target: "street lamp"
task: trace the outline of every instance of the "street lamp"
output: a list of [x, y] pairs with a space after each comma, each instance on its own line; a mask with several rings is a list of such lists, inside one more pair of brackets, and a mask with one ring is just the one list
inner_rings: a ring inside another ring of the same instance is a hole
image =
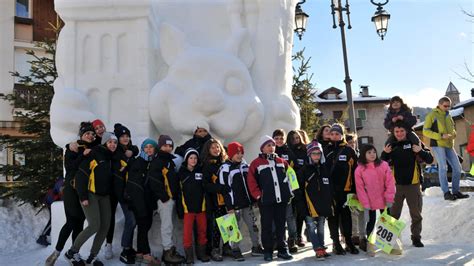
[[302, 10], [301, 5], [301, 4], [305, 3], [306, 0], [304, 0], [297, 3], [295, 13], [295, 23], [296, 27], [294, 31], [298, 34], [299, 40], [301, 40], [304, 32], [305, 32], [307, 22], [309, 15], [308, 15]]
[[375, 3], [374, 0], [371, 0], [371, 3], [377, 6], [377, 10], [371, 20], [375, 23], [377, 33], [381, 38], [383, 41], [387, 31], [388, 22], [390, 18], [390, 14], [389, 14], [384, 10], [382, 6], [383, 6], [389, 2], [389, 0], [385, 0], [385, 2], [383, 3]]
[[[342, 6], [341, 0], [331, 0], [331, 9], [333, 20], [333, 28], [340, 27], [342, 45], [345, 76], [344, 82], [346, 87], [347, 100], [348, 104], [349, 122], [350, 131], [356, 134], [356, 126], [354, 106], [352, 97], [351, 80], [349, 73], [346, 44], [345, 35], [345, 23], [343, 17], [343, 12], [346, 12], [348, 24], [348, 29], [352, 28], [350, 20], [350, 12], [348, 0], [344, 1], [346, 5]], [[377, 10], [372, 18], [372, 20], [375, 24], [378, 35], [383, 39], [387, 31], [388, 21], [390, 16], [382, 7], [390, 1], [387, 0], [383, 3], [377, 3], [372, 0], [370, 0], [372, 4], [377, 5]], [[295, 21], [296, 27], [295, 32], [298, 34], [300, 41], [305, 30], [308, 15], [302, 11], [301, 6], [306, 0], [298, 2], [295, 12]], [[338, 22], [336, 24], [336, 17]]]

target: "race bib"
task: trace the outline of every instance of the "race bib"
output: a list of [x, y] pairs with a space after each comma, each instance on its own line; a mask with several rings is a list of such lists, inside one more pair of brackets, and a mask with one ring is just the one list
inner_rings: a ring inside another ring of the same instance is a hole
[[201, 173], [195, 173], [195, 180], [202, 180], [203, 174]]
[[304, 165], [304, 160], [302, 159], [297, 159], [298, 166], [299, 165]]
[[328, 185], [329, 183], [329, 178], [322, 178], [323, 184]]
[[339, 155], [339, 161], [347, 161], [347, 156], [345, 155]]
[[404, 221], [398, 220], [391, 216], [387, 214], [386, 209], [379, 218], [377, 222], [374, 230], [369, 237], [369, 242], [375, 245], [383, 251], [389, 255], [391, 251], [396, 244], [399, 237], [406, 225]]

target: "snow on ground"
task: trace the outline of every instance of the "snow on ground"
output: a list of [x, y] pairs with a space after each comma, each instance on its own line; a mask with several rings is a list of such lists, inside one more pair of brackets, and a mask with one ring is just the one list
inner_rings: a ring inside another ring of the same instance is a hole
[[[407, 206], [405, 205], [402, 215], [402, 219], [407, 222], [407, 227], [402, 234], [402, 241], [404, 245], [404, 254], [400, 256], [388, 255], [378, 251], [375, 258], [369, 258], [362, 252], [358, 255], [334, 256], [323, 262], [315, 261], [314, 254], [309, 244], [302, 251], [295, 255], [295, 259], [291, 261], [274, 260], [270, 265], [288, 264], [305, 265], [321, 264], [328, 265], [351, 265], [355, 264], [362, 265], [381, 265], [382, 263], [420, 265], [433, 264], [474, 265], [474, 193], [470, 193], [471, 198], [452, 202], [443, 200], [439, 187], [426, 189], [424, 198], [423, 213], [424, 218], [422, 235], [425, 248], [416, 248], [411, 246], [410, 233], [410, 220]], [[15, 207], [0, 207], [0, 219], [3, 223], [0, 227], [0, 265], [44, 265], [44, 260], [53, 250], [52, 245], [46, 248], [38, 245], [35, 241], [47, 221], [47, 212], [42, 212], [35, 217], [37, 211], [27, 206]], [[114, 250], [115, 258], [110, 261], [102, 260], [108, 265], [124, 265], [117, 259], [120, 252], [120, 233], [123, 226], [121, 215], [117, 215], [117, 223], [114, 244]], [[252, 265], [265, 264], [260, 256], [256, 258], [246, 254], [246, 262], [235, 262], [227, 257], [223, 263], [205, 263], [209, 265]], [[159, 240], [159, 230], [156, 223], [151, 233], [152, 243], [152, 250], [161, 251], [158, 246]], [[61, 266], [69, 265], [61, 255], [56, 265]], [[331, 248], [328, 229], [326, 225], [326, 244]], [[83, 247], [81, 253], [84, 257], [88, 255], [88, 247]], [[249, 243], [244, 241], [243, 246], [244, 251], [249, 249]], [[244, 235], [246, 230], [245, 225], [243, 229]], [[70, 245], [68, 241], [66, 248]]]

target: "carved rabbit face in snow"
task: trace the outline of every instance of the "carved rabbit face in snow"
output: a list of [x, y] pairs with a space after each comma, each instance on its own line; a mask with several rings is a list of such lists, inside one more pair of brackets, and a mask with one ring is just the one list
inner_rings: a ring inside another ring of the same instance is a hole
[[151, 118], [159, 130], [169, 132], [171, 127], [175, 134], [188, 135], [199, 125], [207, 125], [211, 133], [223, 139], [229, 139], [245, 141], [251, 138], [260, 130], [264, 117], [263, 106], [253, 88], [252, 81], [246, 64], [234, 53], [213, 49], [209, 49], [191, 46], [186, 41], [183, 33], [170, 25], [162, 24], [160, 40], [162, 55], [169, 67], [168, 75], [153, 87], [150, 97], [150, 112]]

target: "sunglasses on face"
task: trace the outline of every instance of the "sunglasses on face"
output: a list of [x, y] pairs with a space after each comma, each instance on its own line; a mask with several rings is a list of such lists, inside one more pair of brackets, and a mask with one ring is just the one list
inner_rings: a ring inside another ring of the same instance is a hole
[[312, 152], [311, 155], [320, 155], [323, 153], [319, 152]]

